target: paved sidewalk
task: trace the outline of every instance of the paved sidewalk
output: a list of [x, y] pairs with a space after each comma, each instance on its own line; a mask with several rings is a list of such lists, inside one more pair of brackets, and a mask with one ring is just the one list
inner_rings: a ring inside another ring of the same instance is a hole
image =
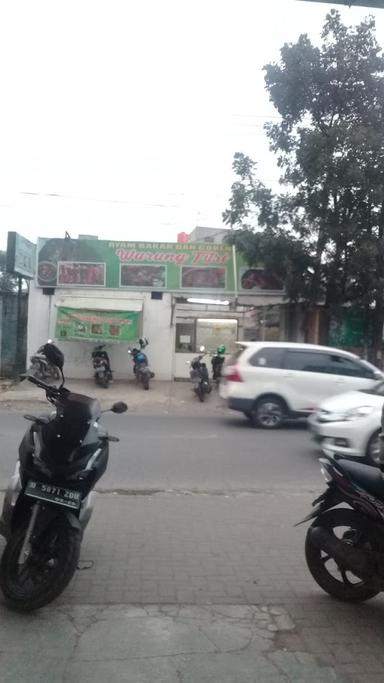
[[[93, 380], [68, 380], [65, 385], [69, 390], [98, 398], [104, 408], [109, 407], [114, 401], [124, 401], [128, 403], [130, 412], [142, 412], [156, 414], [191, 414], [201, 415], [226, 413], [225, 403], [220, 398], [217, 390], [214, 386], [211, 393], [207, 398], [205, 402], [201, 404], [193, 392], [189, 381], [171, 382], [153, 380], [147, 392], [133, 381], [117, 381], [112, 383], [107, 390], [96, 386]], [[0, 409], [27, 409], [30, 404], [47, 405], [44, 392], [26, 380], [0, 392]]]
[[80, 569], [68, 589], [54, 605], [32, 616], [19, 616], [3, 611], [0, 623], [0, 646], [1, 681], [93, 682], [174, 683], [226, 682], [245, 683], [271, 681], [372, 683], [383, 680], [384, 600], [379, 597], [365, 604], [354, 606], [336, 602], [322, 592], [313, 581], [305, 566], [304, 549], [305, 526], [293, 529], [293, 524], [305, 515], [314, 494], [272, 493], [221, 495], [177, 493], [146, 495], [98, 494], [94, 515], [84, 540]]

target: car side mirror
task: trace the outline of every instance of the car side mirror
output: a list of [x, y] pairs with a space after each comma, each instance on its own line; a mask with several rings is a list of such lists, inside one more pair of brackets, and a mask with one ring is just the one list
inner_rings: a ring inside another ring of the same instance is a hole
[[119, 402], [114, 403], [111, 409], [111, 412], [118, 414], [120, 414], [126, 412], [128, 409], [128, 407], [126, 403], [124, 402], [119, 401]]

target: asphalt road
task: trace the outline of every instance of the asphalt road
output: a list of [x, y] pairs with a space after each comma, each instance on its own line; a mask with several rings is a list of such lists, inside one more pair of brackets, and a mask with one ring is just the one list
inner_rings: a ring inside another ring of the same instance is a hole
[[[318, 454], [304, 425], [294, 424], [278, 431], [269, 432], [253, 429], [242, 416], [224, 417], [201, 417], [134, 415], [120, 415], [106, 415], [103, 421], [110, 431], [121, 439], [119, 444], [111, 444], [109, 468], [98, 484], [98, 489], [123, 491], [147, 490], [251, 491], [288, 490], [301, 492], [315, 490], [323, 485], [317, 458]], [[21, 413], [0, 411], [0, 489], [4, 489], [13, 470], [19, 443], [28, 424], [23, 418]]]

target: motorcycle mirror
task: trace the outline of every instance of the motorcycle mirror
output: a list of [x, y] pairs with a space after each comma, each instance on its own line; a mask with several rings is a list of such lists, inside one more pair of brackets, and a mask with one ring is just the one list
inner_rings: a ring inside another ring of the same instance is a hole
[[202, 352], [206, 351], [205, 350], [205, 346], [203, 345], [202, 345], [199, 347], [199, 351]]
[[124, 402], [119, 401], [119, 402], [114, 403], [111, 409], [111, 412], [118, 414], [120, 414], [126, 412], [128, 409], [128, 407], [126, 403]]

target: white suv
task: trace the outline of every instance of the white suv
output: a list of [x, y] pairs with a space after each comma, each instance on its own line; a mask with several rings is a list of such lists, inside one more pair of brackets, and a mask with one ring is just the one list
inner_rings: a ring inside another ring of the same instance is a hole
[[370, 388], [380, 379], [384, 377], [383, 373], [372, 365], [348, 352], [328, 347], [305, 344], [278, 342], [238, 342], [239, 349], [227, 362], [223, 369], [223, 377], [220, 387], [220, 394], [227, 402], [229, 408], [243, 412], [256, 426], [268, 429], [279, 427], [285, 418], [303, 417], [317, 411], [324, 398], [349, 391]]

